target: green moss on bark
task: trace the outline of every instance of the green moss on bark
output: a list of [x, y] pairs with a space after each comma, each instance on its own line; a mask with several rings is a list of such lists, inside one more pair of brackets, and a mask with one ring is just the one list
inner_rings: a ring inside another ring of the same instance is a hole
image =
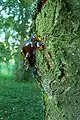
[[36, 22], [36, 30], [40, 35], [45, 36], [46, 40], [42, 41], [44, 42], [46, 46], [46, 50], [42, 52], [37, 51], [37, 64], [41, 73], [42, 77], [41, 79], [41, 83], [43, 87], [44, 92], [45, 112], [45, 120], [79, 120], [80, 118], [80, 13], [80, 1], [78, 0], [70, 0], [65, 1], [61, 0], [49, 0], [45, 5], [41, 12], [37, 17]]

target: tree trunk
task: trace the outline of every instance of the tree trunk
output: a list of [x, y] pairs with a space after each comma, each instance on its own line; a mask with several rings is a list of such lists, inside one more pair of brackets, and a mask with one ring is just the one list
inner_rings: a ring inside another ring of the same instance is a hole
[[42, 76], [40, 81], [42, 85], [44, 93], [44, 110], [45, 120], [80, 120], [80, 0], [48, 0], [45, 5], [41, 11], [42, 12], [37, 15], [36, 24], [36, 31], [41, 35], [47, 39], [44, 41], [46, 48], [44, 52], [37, 51], [36, 60], [37, 58], [37, 65]]
[[20, 7], [21, 20], [22, 22], [19, 29], [20, 39], [20, 45], [18, 51], [18, 68], [17, 75], [17, 79], [20, 81], [24, 79], [24, 70], [25, 72], [23, 65], [23, 59], [21, 59], [21, 53], [22, 47], [24, 43], [25, 33], [25, 24], [24, 19], [23, 15], [24, 17], [23, 6], [21, 3], [19, 7]]
[[25, 36], [21, 35], [21, 39], [20, 44], [18, 51], [18, 68], [17, 75], [17, 79], [20, 81], [24, 79], [24, 70], [23, 63], [23, 59], [21, 59], [21, 52], [22, 46], [24, 42], [24, 37]]

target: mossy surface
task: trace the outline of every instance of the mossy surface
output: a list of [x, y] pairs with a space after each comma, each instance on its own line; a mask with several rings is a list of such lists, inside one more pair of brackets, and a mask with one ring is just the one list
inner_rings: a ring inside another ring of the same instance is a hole
[[37, 64], [39, 68], [40, 72], [42, 76], [41, 81], [41, 83], [43, 87], [44, 92], [45, 110], [45, 120], [80, 120], [80, 1], [78, 0], [69, 0], [65, 1], [61, 0], [49, 0], [45, 5], [42, 10], [37, 17], [36, 22], [36, 31], [46, 39], [46, 40], [43, 41], [46, 47], [46, 48], [43, 52], [37, 51]]

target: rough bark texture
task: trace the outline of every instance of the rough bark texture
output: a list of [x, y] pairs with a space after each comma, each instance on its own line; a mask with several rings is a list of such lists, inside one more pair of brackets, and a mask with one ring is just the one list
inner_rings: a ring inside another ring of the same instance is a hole
[[44, 93], [44, 100], [45, 108], [44, 106], [45, 116], [45, 120], [80, 120], [80, 0], [48, 0], [48, 2], [46, 3], [41, 11], [37, 17], [36, 22], [36, 29], [39, 35], [45, 36], [46, 40], [42, 42], [44, 42], [46, 46], [46, 50], [42, 52], [38, 51], [37, 52], [37, 64], [39, 68], [40, 72], [42, 76], [40, 81], [43, 87]]

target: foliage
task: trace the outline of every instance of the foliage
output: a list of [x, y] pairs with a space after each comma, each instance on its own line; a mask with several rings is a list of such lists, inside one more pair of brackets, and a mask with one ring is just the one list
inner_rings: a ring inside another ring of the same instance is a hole
[[25, 39], [27, 38], [31, 28], [32, 20], [33, 11], [35, 8], [34, 3], [37, 1], [33, 1], [29, 0], [27, 1], [25, 0], [20, 2], [19, 0], [4, 0], [6, 1], [1, 0], [0, 3], [0, 52], [1, 50], [0, 57], [0, 62], [4, 62], [3, 61], [7, 63], [7, 64], [10, 63], [11, 65], [10, 61], [13, 60], [18, 64], [18, 63], [20, 59], [20, 53], [21, 47]]

